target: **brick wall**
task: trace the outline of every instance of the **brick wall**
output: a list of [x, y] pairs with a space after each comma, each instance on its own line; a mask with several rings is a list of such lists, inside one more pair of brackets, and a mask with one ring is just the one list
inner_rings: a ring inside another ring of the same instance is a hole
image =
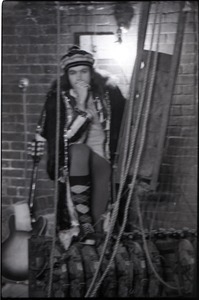
[[[197, 135], [197, 107], [198, 103], [197, 82], [197, 33], [197, 29], [196, 8], [197, 4], [193, 0], [191, 11], [187, 13], [187, 17], [184, 36], [180, 64], [171, 106], [163, 159], [160, 172], [161, 191], [168, 193], [170, 191], [170, 197], [168, 197], [168, 205], [166, 211], [170, 212], [166, 216], [168, 217], [167, 224], [172, 224], [179, 228], [186, 226], [196, 227], [197, 217], [196, 213], [197, 209]], [[168, 17], [168, 23], [170, 19], [170, 24], [165, 24], [165, 31], [168, 25], [168, 36], [172, 30], [171, 24], [175, 21]], [[165, 210], [163, 210], [161, 215], [165, 217]], [[171, 16], [175, 14], [171, 13]]]
[[[54, 1], [31, 1], [27, 2], [15, 1], [8, 2], [4, 1], [2, 8], [2, 24], [3, 28], [2, 37], [2, 204], [5, 211], [10, 212], [13, 204], [27, 198], [24, 194], [25, 177], [24, 148], [24, 119], [23, 94], [18, 85], [21, 78], [29, 78], [29, 84], [26, 94], [27, 114], [28, 124], [27, 137], [29, 142], [33, 137], [37, 122], [45, 99], [45, 95], [57, 73], [57, 13]], [[196, 227], [196, 202], [197, 138], [197, 123], [196, 56], [197, 51], [196, 30], [197, 2], [192, 0], [191, 11], [187, 13], [187, 22], [185, 32], [180, 66], [171, 108], [166, 143], [160, 177], [162, 192], [170, 195], [159, 208], [159, 217], [158, 226], [162, 225], [160, 215], [165, 213], [164, 208], [168, 211], [169, 220], [173, 227], [189, 226]], [[114, 2], [68, 2], [62, 1], [60, 5], [60, 56], [66, 53], [67, 49], [75, 42], [75, 34], [79, 32], [105, 32], [111, 32], [116, 33], [117, 29], [116, 23], [113, 13]], [[108, 70], [116, 77], [124, 95], [128, 97], [128, 89], [132, 70], [137, 38], [137, 28], [139, 16], [139, 3], [131, 1], [134, 10], [134, 14], [129, 31], [123, 35], [123, 51], [130, 50], [119, 58], [123, 59], [122, 63], [114, 59], [100, 59], [96, 62], [98, 67]], [[172, 54], [175, 37], [179, 5], [178, 1], [164, 1], [160, 47], [161, 52]], [[36, 207], [38, 213], [49, 213], [53, 211], [53, 184], [48, 178], [46, 172], [46, 157], [44, 156], [40, 163], [38, 173], [38, 187], [36, 197]], [[147, 49], [151, 32], [151, 26], [154, 16], [154, 10], [153, 3], [150, 13], [146, 44]], [[28, 163], [27, 182], [29, 186], [30, 181], [32, 162], [30, 157]], [[155, 209], [152, 202], [147, 205], [149, 211]]]

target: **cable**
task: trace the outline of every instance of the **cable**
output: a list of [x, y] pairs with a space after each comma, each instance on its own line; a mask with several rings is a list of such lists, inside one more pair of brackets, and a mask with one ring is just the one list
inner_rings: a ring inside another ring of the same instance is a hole
[[59, 57], [60, 51], [60, 10], [59, 1], [56, 2], [57, 6], [57, 57], [57, 93], [56, 98], [57, 96], [56, 109], [56, 139], [55, 160], [55, 178], [54, 199], [54, 225], [53, 232], [52, 247], [50, 257], [50, 268], [49, 277], [48, 294], [48, 298], [52, 297], [51, 296], [52, 288], [53, 274], [54, 258], [54, 254], [56, 238], [56, 229], [57, 209], [58, 189], [58, 182], [59, 162], [59, 148], [60, 128], [60, 121], [59, 123], [60, 117], [60, 61]]

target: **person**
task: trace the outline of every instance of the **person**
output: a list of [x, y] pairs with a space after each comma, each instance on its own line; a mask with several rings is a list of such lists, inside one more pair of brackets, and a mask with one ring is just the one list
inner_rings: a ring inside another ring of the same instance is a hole
[[57, 95], [58, 83], [60, 88], [59, 143], [58, 197], [57, 212], [57, 231], [61, 242], [67, 250], [74, 237], [81, 241], [95, 243], [95, 237], [103, 233], [103, 217], [107, 210], [108, 206], [111, 202], [111, 175], [124, 108], [125, 103], [125, 99], [117, 85], [109, 75], [96, 70], [94, 66], [94, 58], [92, 54], [86, 51], [81, 49], [77, 46], [73, 46], [69, 50], [61, 59], [61, 66], [63, 73], [60, 77], [60, 82], [54, 81], [47, 95], [44, 107], [44, 120], [39, 135], [37, 133], [37, 140], [47, 140], [47, 171], [51, 180], [55, 180], [56, 154], [56, 140], [58, 135], [56, 131], [57, 121]]

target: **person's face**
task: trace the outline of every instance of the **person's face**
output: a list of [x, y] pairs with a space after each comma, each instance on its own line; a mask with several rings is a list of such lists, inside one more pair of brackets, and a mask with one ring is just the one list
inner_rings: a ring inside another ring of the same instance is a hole
[[68, 72], [68, 76], [70, 84], [71, 84], [72, 88], [74, 88], [76, 84], [80, 81], [82, 81], [88, 84], [90, 84], [91, 78], [91, 72], [89, 66], [79, 65], [81, 66], [77, 66], [69, 68]]

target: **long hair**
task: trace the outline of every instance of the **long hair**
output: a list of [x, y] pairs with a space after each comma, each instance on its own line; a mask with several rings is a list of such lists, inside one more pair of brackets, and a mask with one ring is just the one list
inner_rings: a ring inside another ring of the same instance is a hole
[[[97, 95], [102, 97], [103, 96], [107, 86], [109, 84], [114, 86], [115, 85], [114, 81], [111, 77], [110, 73], [107, 72], [107, 71], [96, 69], [90, 67], [91, 77], [91, 84], [90, 82], [92, 92], [94, 97]], [[63, 73], [60, 78], [60, 87], [61, 91], [69, 91], [71, 87], [71, 85], [68, 77], [68, 73], [67, 71]], [[51, 92], [56, 91], [57, 87], [57, 80], [55, 80], [52, 84], [50, 90]]]

